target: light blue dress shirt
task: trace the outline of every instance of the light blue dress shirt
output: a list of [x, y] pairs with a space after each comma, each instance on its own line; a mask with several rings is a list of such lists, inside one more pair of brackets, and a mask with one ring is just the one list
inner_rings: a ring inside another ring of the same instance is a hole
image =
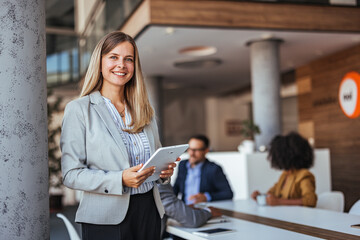
[[[110, 113], [119, 131], [120, 132], [128, 153], [131, 167], [144, 163], [150, 158], [150, 146], [146, 134], [142, 131], [138, 133], [128, 133], [122, 129], [130, 129], [129, 124], [130, 126], [131, 120], [131, 114], [127, 112], [126, 106], [124, 111], [125, 115], [125, 124], [123, 121], [119, 113], [115, 107], [111, 102], [111, 100], [103, 96], [103, 98]], [[129, 189], [131, 195], [136, 194], [143, 193], [147, 192], [153, 188], [154, 184], [153, 182], [147, 182], [142, 184], [139, 188], [131, 188], [125, 187], [125, 190]]]
[[[185, 202], [187, 205], [194, 204], [194, 201], [189, 199], [190, 196], [200, 193], [201, 170], [201, 169], [204, 163], [203, 162], [196, 165], [192, 168], [189, 161], [188, 163], [187, 161], [187, 173], [185, 183]], [[207, 197], [207, 201], [211, 201], [211, 197], [209, 193], [205, 192], [205, 196]]]

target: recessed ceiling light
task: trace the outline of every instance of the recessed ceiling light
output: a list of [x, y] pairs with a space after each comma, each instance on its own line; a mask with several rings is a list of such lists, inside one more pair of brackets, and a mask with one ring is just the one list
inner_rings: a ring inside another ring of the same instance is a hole
[[168, 27], [165, 29], [165, 33], [168, 35], [170, 35], [174, 34], [175, 30], [173, 27]]
[[274, 38], [274, 35], [271, 33], [263, 33], [261, 36], [262, 39], [270, 39]]
[[174, 63], [174, 66], [180, 68], [190, 69], [201, 68], [208, 68], [217, 66], [221, 64], [223, 60], [219, 59], [201, 59], [201, 60], [183, 61], [179, 61]]
[[179, 52], [181, 54], [192, 56], [206, 56], [211, 55], [217, 52], [217, 50], [215, 47], [209, 46], [190, 46], [192, 47], [188, 47], [180, 49]]

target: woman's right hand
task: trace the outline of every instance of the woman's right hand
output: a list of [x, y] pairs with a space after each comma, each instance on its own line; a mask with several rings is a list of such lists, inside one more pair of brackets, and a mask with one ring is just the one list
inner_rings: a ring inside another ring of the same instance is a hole
[[138, 172], [138, 170], [140, 170], [143, 165], [144, 164], [139, 164], [139, 165], [132, 167], [123, 171], [122, 178], [123, 185], [129, 187], [137, 188], [149, 177], [154, 174], [155, 170], [155, 167], [150, 167], [141, 171], [142, 172]]
[[259, 191], [255, 191], [251, 194], [251, 198], [256, 201], [256, 197], [261, 194], [260, 193]]

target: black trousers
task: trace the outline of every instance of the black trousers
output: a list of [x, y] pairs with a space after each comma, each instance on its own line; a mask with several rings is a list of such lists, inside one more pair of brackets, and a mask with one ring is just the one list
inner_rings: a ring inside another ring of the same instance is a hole
[[101, 225], [82, 223], [82, 239], [85, 240], [160, 240], [161, 221], [153, 196], [153, 189], [148, 192], [143, 194], [130, 195], [129, 207], [125, 218], [119, 225]]

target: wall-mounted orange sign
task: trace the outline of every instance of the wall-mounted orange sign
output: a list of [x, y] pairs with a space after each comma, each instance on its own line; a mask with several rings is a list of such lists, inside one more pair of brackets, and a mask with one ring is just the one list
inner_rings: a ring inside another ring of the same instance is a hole
[[359, 116], [360, 114], [360, 74], [356, 72], [348, 72], [343, 78], [340, 84], [339, 91], [339, 103], [342, 110], [347, 117], [351, 118], [355, 118]]

